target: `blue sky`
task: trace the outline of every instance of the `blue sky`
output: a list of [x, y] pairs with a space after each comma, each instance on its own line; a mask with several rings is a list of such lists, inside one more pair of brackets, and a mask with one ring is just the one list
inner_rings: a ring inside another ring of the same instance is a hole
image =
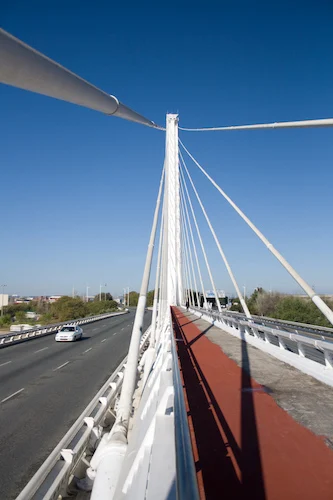
[[[165, 123], [165, 112], [179, 112], [181, 126], [188, 127], [252, 123], [333, 117], [332, 19], [333, 5], [330, 1], [290, 2], [171, 2], [153, 7], [146, 3], [96, 1], [86, 2], [4, 0], [0, 8], [3, 28], [158, 123]], [[66, 103], [13, 88], [0, 86], [0, 145], [2, 224], [0, 281], [8, 284], [8, 293], [31, 294], [71, 293], [72, 287], [82, 294], [87, 283], [95, 294], [103, 281], [116, 296], [126, 285], [138, 291], [142, 272], [164, 153], [164, 137], [162, 133]], [[322, 293], [333, 292], [332, 243], [332, 129], [207, 133], [181, 133], [181, 139], [199, 161], [310, 284]], [[240, 285], [250, 290], [258, 285], [286, 292], [299, 292], [298, 287], [202, 175], [189, 163], [194, 178]], [[230, 293], [232, 289], [208, 231], [203, 228], [218, 287]]]

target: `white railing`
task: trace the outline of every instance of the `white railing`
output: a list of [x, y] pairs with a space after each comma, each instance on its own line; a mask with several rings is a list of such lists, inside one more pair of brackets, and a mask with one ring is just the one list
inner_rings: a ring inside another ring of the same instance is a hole
[[281, 329], [281, 322], [277, 321], [277, 327], [274, 327], [274, 320], [270, 318], [271, 326], [267, 326], [256, 321], [245, 320], [239, 317], [213, 311], [208, 311], [198, 308], [190, 308], [190, 311], [240, 339], [246, 341], [256, 347], [291, 365], [305, 373], [328, 385], [333, 386], [333, 342], [326, 340], [318, 340], [308, 335], [296, 333], [297, 327], [295, 325], [295, 333]]
[[[184, 400], [183, 388], [180, 375], [171, 319], [169, 315], [158, 334], [160, 340], [155, 351], [156, 355], [146, 380], [144, 376], [139, 385], [134, 403], [135, 411], [127, 448], [114, 494], [107, 498], [117, 499], [136, 500], [140, 499], [163, 500], [175, 498], [183, 500], [195, 500], [199, 499], [193, 455]], [[98, 465], [96, 480], [92, 491], [91, 500], [102, 500], [106, 498], [105, 494], [107, 481], [104, 476], [98, 483]]]
[[[86, 470], [89, 465], [89, 460], [105, 432], [110, 429], [110, 424], [113, 420], [116, 402], [120, 392], [127, 358], [125, 358], [82, 413], [17, 498], [17, 500], [29, 500], [33, 498], [56, 499], [61, 495], [66, 496], [77, 493], [77, 481], [85, 477]], [[141, 357], [146, 347], [150, 332], [150, 327], [142, 336], [140, 348]]]
[[[275, 319], [274, 318], [256, 315], [252, 315], [252, 319], [257, 323], [267, 326], [275, 325], [273, 326], [277, 328], [292, 330], [295, 333], [299, 333], [319, 335], [324, 339], [333, 339], [333, 328], [291, 321], [287, 320]], [[245, 315], [245, 314], [228, 310], [229, 311], [223, 311], [224, 315], [229, 315], [233, 317], [237, 317], [240, 319], [248, 320]]]
[[26, 331], [15, 333], [11, 333], [0, 336], [0, 348], [1, 348], [31, 340], [52, 334], [56, 333], [61, 325], [72, 325], [70, 326], [81, 325], [91, 323], [111, 317], [119, 315], [125, 314], [130, 311], [121, 312], [113, 313], [107, 313], [99, 315], [96, 315], [80, 319], [58, 323], [37, 328], [33, 328]]

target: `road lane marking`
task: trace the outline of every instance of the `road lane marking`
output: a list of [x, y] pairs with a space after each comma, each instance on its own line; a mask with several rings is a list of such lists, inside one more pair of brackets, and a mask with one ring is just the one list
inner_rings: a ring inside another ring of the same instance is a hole
[[91, 331], [95, 331], [99, 329], [98, 328], [95, 328]]
[[104, 339], [100, 342], [102, 343], [106, 341], [108, 339]]
[[68, 361], [64, 363], [53, 370], [54, 371], [58, 370], [67, 365], [68, 363], [69, 365], [69, 361]]
[[24, 388], [23, 388], [19, 390], [7, 397], [2, 400], [1, 403], [3, 403], [9, 400], [10, 399], [23, 391], [24, 391]]
[[8, 364], [12, 362], [13, 361], [7, 361], [7, 362], [0, 364], [0, 367]]
[[116, 332], [112, 335], [114, 336], [118, 334], [120, 332]]
[[92, 351], [92, 347], [90, 348], [89, 348], [82, 353], [86, 353], [90, 351], [91, 349]]
[[40, 349], [34, 352], [35, 353], [37, 353], [45, 350], [49, 348], [47, 347]]
[[123, 330], [124, 330], [124, 328], [120, 329]]

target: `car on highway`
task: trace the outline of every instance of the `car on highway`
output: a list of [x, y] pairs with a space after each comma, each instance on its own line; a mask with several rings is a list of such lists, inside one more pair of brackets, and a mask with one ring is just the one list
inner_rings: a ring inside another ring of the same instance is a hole
[[69, 342], [74, 341], [80, 339], [82, 339], [83, 333], [83, 331], [81, 327], [77, 325], [65, 325], [60, 328], [55, 337], [56, 342], [57, 341], [65, 341]]

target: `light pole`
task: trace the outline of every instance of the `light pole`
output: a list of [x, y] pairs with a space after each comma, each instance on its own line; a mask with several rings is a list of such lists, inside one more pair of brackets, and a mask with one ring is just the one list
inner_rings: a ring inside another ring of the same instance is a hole
[[246, 299], [246, 287], [247, 286], [243, 285], [244, 295], [244, 302]]
[[99, 301], [101, 301], [101, 294], [102, 286], [100, 283], [100, 290], [99, 297]]
[[7, 285], [6, 284], [2, 284], [1, 286], [2, 290], [1, 303], [1, 316], [3, 316], [3, 311], [4, 295], [4, 289]]
[[88, 292], [90, 287], [87, 285], [86, 286], [86, 302], [88, 302]]
[[106, 292], [107, 294], [106, 290], [107, 284], [105, 284], [104, 287], [105, 287], [105, 291], [104, 296], [105, 294], [104, 299], [106, 302]]

